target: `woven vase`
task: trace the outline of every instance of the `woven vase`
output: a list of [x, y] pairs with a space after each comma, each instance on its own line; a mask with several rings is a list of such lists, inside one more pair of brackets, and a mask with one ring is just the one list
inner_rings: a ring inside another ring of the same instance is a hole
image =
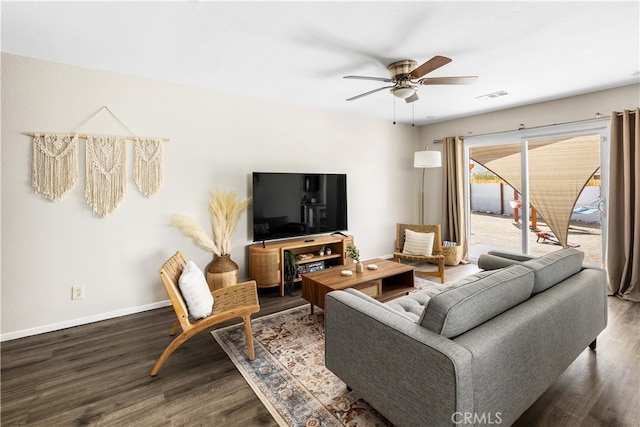
[[230, 255], [215, 256], [213, 260], [206, 266], [206, 279], [211, 291], [238, 283], [239, 270], [238, 266], [230, 257]]

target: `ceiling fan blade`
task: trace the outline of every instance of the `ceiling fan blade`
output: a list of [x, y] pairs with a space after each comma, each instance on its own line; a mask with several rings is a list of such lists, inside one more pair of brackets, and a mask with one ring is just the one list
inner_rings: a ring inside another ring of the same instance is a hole
[[390, 86], [387, 86], [378, 88], [355, 96], [347, 99], [347, 101], [350, 101], [355, 100], [374, 93], [385, 89], [389, 89], [395, 87], [394, 85]]
[[447, 57], [439, 56], [435, 56], [413, 70], [410, 74], [412, 78], [419, 78], [447, 64], [453, 60]]
[[418, 100], [419, 98], [417, 92], [412, 95], [406, 98], [405, 99], [406, 103], [411, 103]]
[[386, 82], [392, 82], [393, 80], [389, 78], [376, 77], [358, 76], [348, 75], [350, 76], [345, 76], [342, 78], [349, 79], [353, 79], [370, 80]]
[[425, 78], [421, 79], [416, 83], [423, 85], [459, 85], [470, 84], [474, 83], [478, 80], [478, 76], [459, 76], [457, 77], [443, 77]]

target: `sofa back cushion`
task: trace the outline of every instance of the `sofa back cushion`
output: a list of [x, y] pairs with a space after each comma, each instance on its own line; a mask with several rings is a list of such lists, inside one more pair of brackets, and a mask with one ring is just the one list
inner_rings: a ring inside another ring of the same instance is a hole
[[528, 299], [531, 295], [534, 284], [534, 274], [531, 269], [521, 266], [512, 266], [507, 268], [493, 271], [489, 274], [483, 274], [477, 280], [469, 282], [461, 286], [453, 287], [434, 296], [430, 299], [419, 321], [422, 326], [434, 332], [449, 338], [453, 338], [462, 334]]
[[565, 248], [542, 256], [538, 258], [523, 262], [521, 265], [529, 268], [534, 271], [535, 279], [533, 294], [540, 293], [580, 271], [584, 261], [584, 253], [574, 248]]

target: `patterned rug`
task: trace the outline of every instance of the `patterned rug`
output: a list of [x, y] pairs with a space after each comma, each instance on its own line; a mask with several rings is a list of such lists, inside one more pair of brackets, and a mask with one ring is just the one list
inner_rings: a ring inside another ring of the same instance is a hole
[[[355, 391], [348, 392], [345, 383], [324, 367], [324, 312], [318, 308], [311, 315], [309, 305], [305, 305], [252, 320], [256, 358], [253, 362], [247, 359], [243, 324], [239, 324], [212, 331], [213, 336], [229, 356], [248, 383], [278, 423], [283, 426], [391, 426], [389, 422], [359, 397]], [[416, 279], [416, 287], [438, 289], [427, 286], [435, 283]]]

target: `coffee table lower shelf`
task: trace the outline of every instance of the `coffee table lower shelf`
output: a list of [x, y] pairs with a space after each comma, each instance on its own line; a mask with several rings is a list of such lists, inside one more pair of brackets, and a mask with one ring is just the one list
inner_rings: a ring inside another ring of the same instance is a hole
[[[302, 297], [311, 303], [311, 310], [312, 314], [315, 306], [324, 309], [324, 301], [327, 293], [336, 290], [343, 290], [349, 288], [354, 288], [382, 302], [387, 301], [405, 294], [415, 289], [414, 284], [414, 270], [412, 266], [381, 259], [373, 259], [364, 262], [365, 268], [363, 272], [359, 273], [355, 272], [355, 265], [337, 267], [302, 275]], [[344, 276], [340, 273], [346, 269], [352, 272], [352, 276]], [[377, 266], [377, 270], [370, 270], [366, 267], [373, 264]]]

